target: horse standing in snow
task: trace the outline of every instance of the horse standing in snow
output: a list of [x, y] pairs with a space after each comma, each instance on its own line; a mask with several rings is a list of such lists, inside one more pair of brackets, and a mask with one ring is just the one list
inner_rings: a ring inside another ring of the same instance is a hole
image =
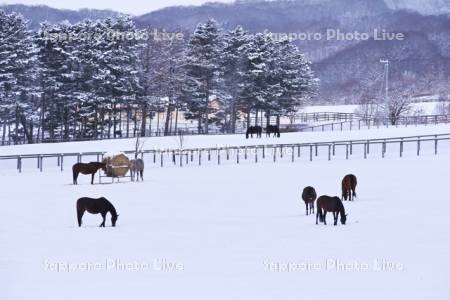
[[347, 174], [343, 179], [342, 182], [342, 198], [346, 201], [348, 197], [348, 201], [353, 201], [356, 196], [356, 191], [355, 193], [357, 183], [357, 179], [355, 175], [351, 174]]
[[262, 127], [260, 126], [249, 126], [246, 132], [246, 138], [248, 139], [250, 135], [252, 139], [253, 138], [253, 134], [257, 134], [256, 135], [257, 138], [261, 138], [262, 134]]
[[106, 172], [106, 165], [105, 163], [97, 162], [92, 162], [88, 163], [78, 163], [74, 164], [72, 168], [73, 174], [73, 184], [75, 185], [77, 184], [77, 180], [79, 173], [86, 175], [92, 174], [91, 179], [91, 184], [93, 184], [95, 175], [98, 170], [101, 169]]
[[314, 213], [314, 201], [316, 200], [317, 196], [316, 192], [314, 188], [310, 186], [308, 186], [304, 188], [302, 194], [302, 198], [305, 203], [306, 207], [306, 215], [308, 215], [310, 213]]
[[117, 219], [118, 219], [118, 215], [114, 207], [107, 199], [103, 197], [99, 198], [92, 198], [85, 197], [78, 199], [76, 204], [78, 224], [80, 228], [82, 224], [82, 218], [85, 211], [86, 211], [92, 214], [96, 214], [100, 213], [104, 221], [100, 225], [100, 227], [105, 227], [105, 219], [108, 212], [111, 214], [111, 222], [113, 227], [115, 227]]
[[143, 181], [144, 163], [145, 162], [141, 159], [133, 159], [135, 160], [130, 160], [129, 165], [131, 175], [131, 179], [133, 182], [136, 176], [137, 181], [139, 181], [139, 177], [141, 177], [142, 182]]
[[331, 197], [324, 195], [318, 198], [316, 202], [316, 206], [317, 211], [316, 218], [316, 224], [318, 224], [318, 220], [326, 225], [326, 216], [327, 212], [332, 212], [334, 219], [334, 225], [337, 225], [338, 216], [340, 215], [341, 224], [345, 225], [347, 218], [347, 214], [345, 213], [345, 209], [342, 202], [339, 197]]
[[280, 131], [278, 126], [276, 125], [268, 125], [266, 128], [266, 136], [269, 137], [273, 132], [274, 136], [274, 137], [278, 137], [279, 139], [280, 135]]

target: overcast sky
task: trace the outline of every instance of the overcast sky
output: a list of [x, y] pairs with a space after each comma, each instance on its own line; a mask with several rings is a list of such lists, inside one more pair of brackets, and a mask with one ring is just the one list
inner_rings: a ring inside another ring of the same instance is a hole
[[[63, 1], [59, 0], [0, 0], [0, 4], [17, 4], [17, 3], [29, 5], [40, 5], [38, 4], [46, 5], [57, 8], [74, 9], [84, 8], [107, 9], [138, 15], [142, 14], [165, 7], [176, 5], [198, 5], [212, 1], [202, 0], [124, 0], [67, 0]], [[232, 0], [213, 0], [216, 2], [232, 2]]]

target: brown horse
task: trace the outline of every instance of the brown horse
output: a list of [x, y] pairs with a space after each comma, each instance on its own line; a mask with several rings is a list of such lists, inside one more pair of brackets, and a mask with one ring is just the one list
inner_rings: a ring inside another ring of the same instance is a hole
[[77, 184], [77, 180], [79, 173], [86, 175], [92, 174], [91, 180], [91, 184], [93, 184], [95, 175], [98, 170], [101, 169], [106, 172], [106, 165], [105, 163], [97, 162], [91, 162], [89, 163], [78, 163], [74, 164], [72, 168], [73, 172], [73, 184], [75, 185]]
[[314, 188], [310, 186], [304, 188], [302, 194], [302, 198], [305, 203], [306, 207], [306, 215], [308, 215], [310, 213], [314, 213], [314, 201], [316, 200], [317, 196], [316, 192]]
[[356, 194], [355, 189], [356, 191], [357, 180], [356, 176], [352, 174], [348, 174], [343, 178], [342, 183], [342, 197], [346, 202], [347, 198], [351, 201], [353, 201], [355, 197], [356, 199]]
[[318, 219], [326, 225], [326, 216], [327, 212], [332, 212], [334, 219], [334, 225], [337, 225], [338, 216], [340, 213], [340, 219], [342, 224], [345, 225], [347, 218], [347, 214], [345, 213], [345, 209], [342, 202], [339, 197], [331, 197], [324, 195], [318, 198], [316, 202], [317, 209], [316, 220], [316, 224], [318, 224]]
[[103, 197], [99, 198], [92, 198], [85, 197], [78, 199], [76, 204], [78, 224], [80, 228], [82, 224], [82, 218], [85, 211], [87, 211], [92, 214], [96, 214], [100, 213], [104, 221], [100, 224], [100, 227], [105, 227], [105, 222], [106, 214], [110, 211], [111, 217], [112, 226], [115, 227], [117, 219], [118, 219], [118, 215], [114, 207], [107, 199]]

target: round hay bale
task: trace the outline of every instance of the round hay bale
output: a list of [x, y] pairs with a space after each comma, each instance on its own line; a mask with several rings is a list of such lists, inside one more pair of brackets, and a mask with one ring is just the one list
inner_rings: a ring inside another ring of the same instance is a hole
[[129, 170], [129, 159], [125, 154], [121, 153], [108, 153], [106, 154], [105, 154], [102, 162], [107, 164], [106, 165], [106, 175], [110, 177], [122, 177], [126, 175]]

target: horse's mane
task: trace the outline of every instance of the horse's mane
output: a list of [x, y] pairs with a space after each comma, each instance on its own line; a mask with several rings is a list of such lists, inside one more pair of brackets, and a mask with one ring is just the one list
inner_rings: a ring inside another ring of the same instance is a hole
[[117, 212], [114, 206], [113, 206], [111, 202], [105, 198], [102, 198], [106, 201], [109, 211], [110, 209], [111, 215], [115, 215], [116, 217], [117, 213]]
[[338, 207], [340, 212], [344, 214], [345, 214], [345, 209], [343, 204], [340, 198], [336, 197], [338, 199], [337, 201], [337, 205]]

